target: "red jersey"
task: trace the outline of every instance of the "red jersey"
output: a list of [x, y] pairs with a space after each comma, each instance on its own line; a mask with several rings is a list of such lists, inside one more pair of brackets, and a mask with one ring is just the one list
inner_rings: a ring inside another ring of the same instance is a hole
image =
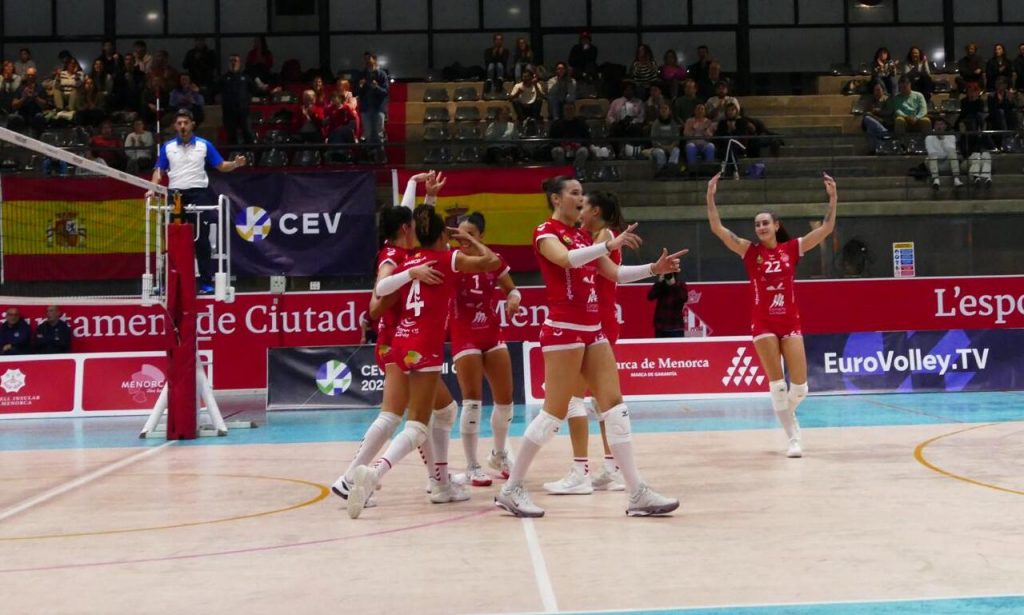
[[[616, 296], [617, 282], [598, 274], [596, 281], [598, 299], [602, 315], [602, 321], [606, 321], [609, 317], [613, 318], [617, 312], [616, 305]], [[621, 265], [622, 261], [622, 253], [621, 250], [611, 252], [608, 256], [616, 265]], [[617, 233], [609, 229], [612, 238], [616, 237]]]
[[453, 327], [476, 330], [493, 329], [500, 327], [498, 312], [499, 301], [504, 296], [498, 285], [498, 279], [508, 273], [510, 269], [503, 258], [499, 254], [500, 266], [496, 271], [470, 274], [464, 273], [457, 275], [457, 287], [453, 307]]
[[[401, 306], [397, 300], [393, 305], [382, 314], [377, 323], [378, 338], [388, 344], [399, 322], [401, 311]], [[388, 243], [378, 250], [377, 259], [377, 272], [386, 263], [393, 265], [394, 269], [393, 273], [397, 272], [399, 267], [406, 261], [410, 252], [403, 248]]]
[[772, 250], [758, 243], [752, 244], [743, 256], [744, 264], [751, 283], [753, 294], [752, 320], [799, 320], [799, 313], [795, 298], [795, 287], [794, 282], [796, 266], [801, 256], [800, 239], [793, 239], [776, 245]]
[[595, 261], [581, 267], [565, 269], [551, 262], [539, 253], [539, 240], [546, 238], [554, 238], [569, 250], [586, 247], [592, 244], [592, 240], [588, 232], [551, 218], [534, 230], [533, 245], [546, 290], [549, 311], [548, 318], [549, 322], [595, 330], [600, 327], [600, 306], [597, 292], [596, 279], [599, 275]]
[[404, 338], [415, 340], [415, 344], [428, 351], [435, 346], [443, 347], [445, 341], [451, 305], [455, 293], [458, 277], [455, 267], [455, 261], [458, 250], [437, 251], [420, 248], [414, 255], [408, 257], [403, 264], [396, 272], [404, 271], [429, 262], [434, 261], [433, 268], [443, 276], [443, 282], [436, 285], [422, 284], [417, 280], [413, 280], [401, 289], [398, 301], [400, 312], [400, 319], [394, 334], [394, 339]]

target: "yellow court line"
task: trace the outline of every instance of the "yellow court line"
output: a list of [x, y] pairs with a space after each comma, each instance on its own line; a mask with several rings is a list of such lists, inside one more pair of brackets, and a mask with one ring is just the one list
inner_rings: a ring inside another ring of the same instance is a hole
[[0, 537], [0, 542], [5, 542], [95, 536], [134, 533], [182, 528], [231, 522], [284, 513], [309, 506], [325, 499], [331, 494], [328, 487], [318, 483], [297, 479], [257, 475], [213, 474], [187, 474], [171, 473], [160, 476], [209, 477], [235, 478], [269, 480], [294, 483], [313, 487], [318, 490], [318, 495], [310, 499], [283, 508], [224, 518], [159, 526], [98, 531], [28, 536]]
[[950, 478], [971, 484], [1007, 493], [1018, 495], [1024, 495], [1024, 491], [1016, 490], [988, 483], [954, 473], [944, 469], [928, 461], [924, 456], [924, 449], [931, 444], [937, 441], [948, 437], [991, 426], [1000, 424], [1002, 423], [988, 423], [967, 428], [940, 435], [927, 440], [921, 443], [915, 448], [914, 455], [915, 459], [921, 464], [927, 468], [935, 472]]

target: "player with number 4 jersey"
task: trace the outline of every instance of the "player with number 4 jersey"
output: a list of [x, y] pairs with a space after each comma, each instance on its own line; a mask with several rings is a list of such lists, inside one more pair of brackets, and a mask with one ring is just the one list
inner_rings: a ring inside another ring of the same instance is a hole
[[[803, 456], [800, 427], [795, 414], [797, 408], [808, 394], [806, 357], [795, 294], [795, 268], [803, 254], [823, 242], [834, 231], [838, 198], [836, 183], [827, 173], [822, 176], [829, 201], [828, 208], [821, 224], [802, 237], [791, 239], [777, 216], [768, 210], [755, 215], [754, 226], [757, 242], [741, 238], [723, 226], [715, 201], [720, 173], [709, 181], [707, 192], [707, 210], [712, 232], [732, 251], [742, 258], [750, 281], [753, 296], [751, 325], [753, 342], [762, 366], [768, 378], [773, 409], [788, 438], [787, 457], [798, 458]], [[784, 377], [783, 360], [788, 371], [790, 383], [788, 389]]]

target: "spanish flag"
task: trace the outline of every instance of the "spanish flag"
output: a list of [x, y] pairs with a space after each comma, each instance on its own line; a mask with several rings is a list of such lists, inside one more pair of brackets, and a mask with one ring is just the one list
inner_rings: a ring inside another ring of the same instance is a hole
[[[538, 269], [531, 243], [534, 229], [552, 215], [542, 188], [544, 180], [557, 175], [573, 175], [572, 167], [544, 167], [540, 168], [491, 168], [443, 171], [446, 182], [438, 198], [437, 209], [451, 227], [457, 226], [459, 217], [474, 212], [482, 213], [485, 218], [484, 243], [504, 258], [513, 271], [534, 271]], [[399, 186], [403, 190], [412, 173], [401, 171]], [[425, 192], [424, 186], [418, 186], [417, 203], [422, 202]]]
[[50, 179], [5, 177], [1, 187], [3, 196], [1, 228], [4, 277], [7, 281], [126, 279], [142, 275], [144, 269], [145, 227], [143, 194], [140, 188], [107, 178], [76, 178]]

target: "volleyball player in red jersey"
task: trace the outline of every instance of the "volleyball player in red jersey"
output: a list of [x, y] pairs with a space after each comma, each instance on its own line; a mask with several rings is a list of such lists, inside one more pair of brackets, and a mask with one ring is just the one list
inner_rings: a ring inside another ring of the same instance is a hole
[[[569, 403], [567, 418], [574, 459], [570, 471], [563, 479], [543, 484], [545, 491], [557, 495], [587, 495], [597, 490], [621, 491], [625, 489], [621, 473], [615, 462], [608, 443], [604, 421], [599, 421], [604, 453], [601, 474], [592, 478], [589, 466], [589, 419], [584, 400], [587, 392], [587, 384], [581, 375], [579, 383]], [[580, 218], [580, 228], [590, 233], [594, 244], [613, 239], [625, 226], [618, 198], [610, 192], [599, 191], [586, 194]], [[601, 317], [601, 330], [613, 348], [618, 339], [620, 327], [616, 306], [616, 282], [600, 275], [595, 281]], [[617, 265], [621, 265], [622, 259], [621, 251], [615, 251], [607, 256]], [[600, 415], [599, 409], [595, 408], [596, 414]]]
[[[460, 389], [463, 396], [460, 432], [467, 463], [466, 480], [474, 486], [489, 486], [493, 481], [483, 470], [477, 459], [477, 449], [482, 411], [483, 381], [485, 374], [491, 390], [494, 406], [490, 419], [495, 443], [488, 458], [488, 467], [506, 479], [511, 463], [506, 445], [509, 426], [513, 416], [513, 381], [511, 359], [506, 345], [502, 339], [498, 307], [501, 296], [506, 298], [505, 311], [510, 315], [519, 310], [521, 296], [509, 274], [509, 268], [499, 254], [501, 265], [493, 272], [462, 274], [458, 276], [451, 326], [452, 353]], [[482, 243], [486, 220], [482, 214], [474, 212], [460, 220], [459, 231]], [[464, 241], [461, 250], [467, 254], [476, 255], [475, 245]]]
[[[799, 238], [791, 239], [776, 215], [768, 211], [758, 213], [753, 220], [757, 243], [739, 237], [723, 226], [715, 202], [719, 173], [709, 181], [707, 192], [707, 209], [712, 232], [732, 251], [742, 257], [753, 290], [752, 321], [751, 328], [755, 349], [768, 378], [772, 407], [788, 438], [787, 456], [793, 458], [802, 457], [801, 433], [795, 412], [808, 393], [807, 376], [807, 363], [798, 309], [795, 298], [794, 278], [797, 264], [802, 255], [822, 243], [834, 230], [837, 206], [837, 189], [835, 180], [825, 173], [824, 185], [829, 201], [828, 208], [821, 225]], [[789, 372], [790, 385], [787, 392], [782, 360]]]
[[621, 397], [616, 361], [608, 341], [603, 334], [595, 278], [601, 274], [623, 284], [658, 274], [679, 270], [679, 258], [684, 252], [669, 255], [665, 250], [657, 262], [638, 266], [617, 266], [606, 256], [624, 246], [636, 248], [641, 240], [634, 232], [635, 224], [628, 227], [614, 239], [594, 245], [588, 232], [575, 227], [584, 203], [582, 188], [577, 180], [561, 176], [546, 181], [544, 187], [553, 216], [535, 230], [533, 243], [547, 291], [549, 312], [540, 334], [545, 366], [545, 399], [543, 408], [527, 427], [508, 479], [495, 498], [495, 505], [519, 517], [541, 517], [545, 512], [533, 503], [523, 484], [530, 465], [542, 446], [553, 438], [568, 410], [568, 405], [581, 373], [592, 388], [606, 425], [610, 447], [623, 474], [629, 494], [626, 513], [631, 516], [664, 515], [678, 508], [679, 501], [659, 495], [642, 481], [633, 453], [629, 412]]
[[[380, 414], [368, 428], [359, 449], [347, 469], [332, 485], [332, 492], [347, 500], [355, 468], [373, 460], [401, 422], [408, 399], [407, 378], [397, 366], [391, 352], [392, 340], [401, 312], [395, 296], [380, 296], [374, 293], [369, 306], [370, 317], [378, 320], [378, 337], [375, 348], [378, 366], [384, 374], [384, 390]], [[426, 203], [432, 203], [444, 185], [444, 179], [433, 172], [417, 174], [410, 179], [399, 206], [381, 209], [378, 224], [380, 243], [377, 259], [377, 281], [381, 280], [391, 275], [417, 247], [413, 221], [413, 212], [417, 183], [425, 182], [427, 187]], [[446, 422], [450, 431], [458, 408], [447, 389], [441, 382], [434, 405], [442, 427]], [[409, 272], [411, 276], [426, 284], [440, 283], [441, 277], [428, 266], [421, 266]], [[438, 473], [435, 456], [429, 445], [421, 448], [421, 454], [431, 480], [436, 481]]]
[[[356, 519], [383, 476], [406, 455], [425, 442], [428, 436], [427, 423], [433, 411], [440, 378], [451, 303], [455, 293], [458, 274], [494, 271], [501, 265], [501, 260], [485, 246], [469, 236], [447, 230], [444, 222], [431, 205], [419, 205], [413, 215], [415, 228], [420, 247], [395, 273], [379, 281], [374, 288], [378, 296], [386, 296], [400, 290], [399, 303], [402, 307], [400, 321], [395, 330], [391, 350], [396, 366], [408, 376], [408, 418], [403, 431], [393, 438], [388, 448], [373, 466], [361, 465], [354, 469], [347, 505], [349, 516]], [[436, 504], [468, 499], [468, 495], [444, 472], [434, 486], [430, 500]], [[441, 279], [440, 284], [430, 285], [412, 277], [411, 270], [428, 265]], [[472, 244], [477, 255], [471, 256], [460, 250], [450, 250], [447, 245], [450, 237]]]

